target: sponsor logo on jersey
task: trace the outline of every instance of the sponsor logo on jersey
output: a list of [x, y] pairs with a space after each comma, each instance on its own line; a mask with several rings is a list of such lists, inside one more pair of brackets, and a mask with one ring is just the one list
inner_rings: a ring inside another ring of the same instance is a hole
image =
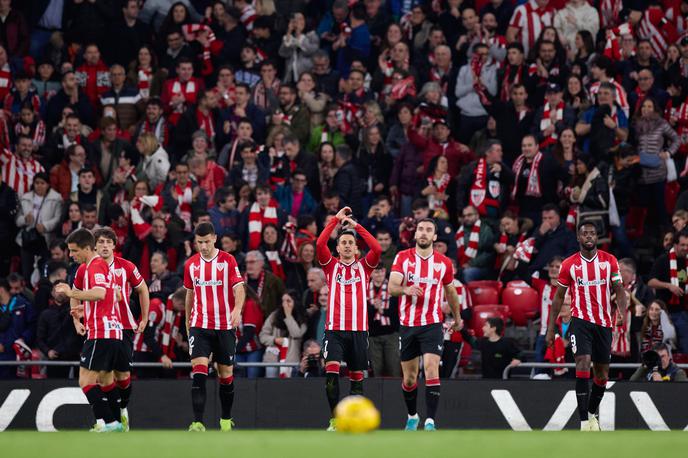
[[107, 278], [104, 274], [100, 273], [96, 273], [94, 276], [94, 280], [96, 284], [101, 285], [107, 285], [108, 283]]
[[418, 277], [418, 278], [412, 273], [408, 273], [408, 283], [415, 283], [424, 284], [435, 285], [440, 284], [438, 280], [434, 278], [428, 278]]
[[577, 285], [579, 286], [583, 286], [587, 287], [592, 286], [602, 286], [607, 284], [607, 283], [606, 279], [594, 280], [585, 281], [580, 278], [577, 278]]
[[222, 286], [224, 281], [220, 280], [206, 280], [202, 281], [197, 278], [194, 281], [195, 286]]
[[340, 284], [345, 286], [357, 283], [361, 281], [361, 279], [358, 275], [352, 278], [344, 280], [342, 277], [342, 274], [338, 274], [336, 277], [336, 282]]

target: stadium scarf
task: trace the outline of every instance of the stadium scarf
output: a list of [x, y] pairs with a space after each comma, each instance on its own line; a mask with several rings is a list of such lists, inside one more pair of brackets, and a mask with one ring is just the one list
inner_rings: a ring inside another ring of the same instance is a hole
[[578, 214], [578, 204], [571, 204], [568, 211], [565, 222], [566, 226], [569, 230], [575, 230], [576, 226], [576, 222]]
[[256, 291], [257, 296], [260, 298], [262, 297], [262, 292], [264, 288], [265, 282], [265, 272], [266, 271], [262, 270], [261, 271]]
[[[538, 197], [542, 196], [539, 174], [539, 164], [543, 157], [542, 153], [539, 151], [534, 157], [530, 167], [530, 171], [525, 192], [525, 196]], [[515, 201], [518, 191], [518, 182], [526, 159], [524, 154], [521, 154], [515, 162], [513, 168], [515, 175], [515, 184], [514, 184], [511, 197]]]
[[186, 24], [181, 27], [187, 41], [192, 41], [196, 39], [197, 35], [201, 32], [207, 32], [207, 43], [203, 45], [202, 56], [202, 62], [201, 75], [206, 76], [213, 74], [214, 69], [211, 58], [211, 54], [216, 54], [220, 52], [223, 46], [223, 43], [218, 41], [212, 29], [206, 24]]
[[253, 203], [249, 211], [248, 223], [249, 235], [249, 245], [248, 250], [256, 250], [260, 245], [263, 226], [267, 224], [278, 224], [276, 203], [272, 198], [270, 202], [264, 209], [261, 209], [257, 201]]
[[150, 86], [152, 78], [152, 71], [143, 69], [139, 69], [137, 73], [138, 78], [138, 82], [137, 86], [139, 90], [141, 97], [145, 99], [149, 98], [150, 94]]
[[203, 114], [203, 113], [200, 109], [196, 109], [196, 118], [199, 128], [204, 131], [211, 144], [214, 140], [215, 136], [215, 130], [213, 116], [211, 111], [208, 112], [208, 115]]
[[[28, 125], [23, 124], [20, 120], [15, 126], [15, 133], [17, 136], [23, 133], [23, 127], [29, 127], [29, 135], [31, 138], [34, 146], [40, 147], [45, 143], [46, 131], [46, 127], [44, 122], [39, 120], [35, 120], [34, 122]], [[8, 135], [6, 141], [7, 141], [6, 145], [9, 146], [9, 137]], [[9, 134], [6, 129], [7, 135]]]
[[[269, 181], [272, 189], [275, 190], [278, 186], [286, 184], [287, 179], [289, 175], [289, 161], [285, 154], [284, 150], [274, 152], [276, 153], [270, 157], [271, 164], [270, 167], [270, 177]], [[323, 131], [323, 135], [325, 135], [325, 131]], [[321, 142], [327, 141], [325, 139]]]
[[154, 211], [158, 212], [162, 209], [163, 201], [158, 195], [151, 195], [147, 196], [143, 196], [140, 198], [133, 198], [131, 205], [131, 220], [135, 236], [140, 240], [144, 240], [150, 233], [152, 229], [151, 224], [144, 220], [140, 213], [142, 210], [144, 205], [151, 207]]
[[[618, 313], [618, 307], [615, 306], [616, 312], [612, 314], [612, 319], [614, 319], [614, 327], [612, 333], [612, 343], [611, 354], [622, 357], [628, 357], [631, 353], [630, 330], [632, 317], [631, 314], [631, 307], [627, 307], [624, 323], [622, 326], [617, 326], [615, 318]], [[635, 279], [629, 284], [624, 286], [624, 288], [632, 298], [628, 301], [632, 304], [633, 290], [635, 286]]]
[[[274, 344], [279, 362], [282, 363], [287, 363], [287, 356], [290, 344], [290, 338], [286, 337], [282, 337], [282, 344], [280, 345], [276, 343]], [[291, 376], [291, 367], [279, 367], [279, 378], [283, 379]]]
[[416, 93], [415, 80], [413, 76], [409, 76], [397, 82], [392, 85], [391, 90], [390, 97], [394, 100], [398, 101], [408, 96], [411, 97], [415, 97]]
[[160, 338], [161, 340], [161, 345], [162, 353], [172, 359], [175, 357], [174, 348], [174, 342], [176, 337], [179, 333], [182, 315], [181, 312], [176, 312], [173, 306], [172, 295], [170, 295], [166, 303], [164, 321]]
[[[500, 100], [506, 102], [510, 100], [510, 93], [511, 89], [514, 85], [522, 83], [523, 79], [523, 73], [524, 65], [520, 65], [516, 66], [506, 64], [504, 76], [502, 81], [502, 85], [500, 93]], [[512, 72], [514, 73], [512, 78]]]
[[[337, 111], [337, 119], [341, 132], [346, 135], [352, 132], [363, 112], [360, 105], [345, 100], [341, 100], [338, 102], [339, 108]], [[363, 88], [356, 93], [357, 96], [362, 96], [364, 92]]]
[[[565, 361], [565, 346], [562, 338], [558, 333], [555, 335], [555, 339], [552, 346], [547, 348], [544, 356], [544, 360], [552, 363], [559, 364], [563, 364]], [[564, 374], [569, 370], [563, 367], [557, 367], [553, 371], [555, 376], [560, 376]]]
[[[679, 152], [683, 154], [688, 153], [688, 104], [684, 101], [679, 104], [677, 109], [673, 107], [674, 102], [673, 98], [669, 98], [665, 112], [665, 118], [669, 123], [673, 116], [676, 120], [675, 130], [680, 140]], [[686, 176], [683, 174], [687, 173], [688, 168], [684, 168], [680, 176]]]
[[475, 54], [470, 63], [473, 76], [473, 88], [479, 97], [480, 101], [482, 105], [489, 105], [491, 104], [486, 93], [486, 89], [484, 85], [479, 81], [484, 64], [481, 57], [477, 54]]
[[[509, 236], [505, 232], [501, 232], [498, 242], [497, 246], [503, 250], [505, 250], [508, 244], [508, 240]], [[495, 263], [495, 268], [500, 270], [500, 266], [504, 263], [505, 258], [505, 254], [501, 254], [496, 256]], [[517, 246], [525, 240], [525, 233], [520, 234], [520, 235], [516, 245]]]
[[[547, 310], [546, 320], [549, 320], [549, 315], [551, 312], [551, 307], [553, 300], [555, 290], [550, 283], [546, 283], [542, 289], [541, 298], [541, 310]], [[541, 319], [545, 319], [543, 311], [541, 313]], [[548, 323], [544, 322], [544, 326], [546, 330]]]
[[[183, 95], [186, 100], [189, 101], [191, 95], [195, 96], [197, 89], [195, 81], [192, 79], [184, 83], [180, 82], [178, 78], [176, 78], [173, 83], [171, 91], [172, 95]], [[174, 113], [181, 114], [186, 109], [186, 104], [182, 104], [174, 108]]]
[[9, 64], [5, 64], [4, 66], [0, 68], [0, 96], [3, 100], [9, 92], [11, 87], [12, 75], [11, 70]]
[[176, 194], [177, 205], [176, 214], [185, 222], [185, 231], [190, 232], [191, 230], [191, 219], [192, 209], [193, 193], [191, 181], [187, 181], [186, 186], [182, 189], [178, 183], [175, 184], [173, 188]]
[[295, 237], [296, 228], [295, 224], [291, 222], [287, 222], [284, 227], [285, 232], [285, 236], [280, 250], [280, 256], [286, 260], [290, 262], [298, 262], [298, 250], [296, 242], [296, 235]]
[[256, 20], [257, 16], [255, 8], [249, 4], [245, 6], [241, 12], [240, 21], [249, 32], [253, 29], [253, 22]]
[[477, 255], [479, 243], [479, 237], [481, 224], [481, 220], [479, 218], [473, 226], [472, 225], [467, 248], [464, 244], [464, 240], [465, 230], [463, 224], [456, 233], [455, 239], [457, 248], [457, 256], [460, 266], [462, 266], [471, 260]]
[[160, 144], [165, 145], [168, 143], [169, 133], [166, 123], [162, 115], [153, 125], [147, 118], [141, 125], [139, 132], [139, 136], [143, 133], [150, 133], [154, 135]]
[[[369, 286], [368, 299], [369, 304], [373, 305], [375, 300], [379, 298], [382, 303], [382, 310], [389, 310], [389, 299], [387, 289], [387, 282], [383, 282], [379, 288], [376, 288], [372, 281], [371, 281]], [[375, 313], [373, 317], [373, 320], [383, 326], [390, 326], [391, 322], [390, 318], [384, 315], [384, 312], [381, 313], [379, 309], [375, 306]]]
[[431, 67], [430, 74], [430, 81], [436, 82], [440, 84], [442, 88], [442, 92], [446, 93], [448, 83], [449, 82], [443, 79], [448, 76], [451, 72], [452, 68], [451, 62], [446, 69], [443, 69], [438, 66], [434, 65]]
[[514, 252], [513, 256], [515, 260], [524, 262], [528, 263], [531, 261], [535, 245], [535, 238], [531, 237], [519, 242], [516, 246]]
[[555, 129], [550, 136], [544, 137], [540, 144], [540, 148], [542, 149], [550, 145], [555, 144], [558, 137], [556, 131], [556, 123], [563, 120], [563, 113], [565, 105], [563, 101], [556, 106], [554, 113], [554, 122], [552, 122], [552, 108], [549, 103], [550, 102], [545, 103], [543, 110], [543, 116], [540, 123], [540, 129], [542, 133], [551, 126], [555, 126]]
[[81, 145], [82, 143], [81, 135], [77, 135], [75, 139], [70, 139], [66, 134], [62, 134], [62, 143], [65, 150], [71, 146], [74, 145]]
[[607, 57], [616, 61], [623, 60], [622, 51], [622, 47], [620, 43], [621, 37], [623, 35], [633, 34], [633, 29], [631, 23], [628, 22], [607, 30], [607, 35], [604, 52], [602, 53]]
[[[428, 184], [436, 188], [437, 192], [446, 194], [446, 191], [450, 183], [451, 179], [450, 175], [447, 173], [445, 173], [438, 179], [433, 176], [428, 177], [427, 180]], [[446, 203], [446, 199], [442, 200], [438, 199], [434, 195], [430, 194], [428, 197], [429, 204], [431, 210], [442, 210], [448, 213], [448, 209]]]
[[479, 214], [484, 217], [487, 213], [487, 207], [498, 207], [499, 205], [498, 201], [487, 195], [488, 189], [488, 183], [487, 174], [488, 170], [487, 163], [485, 158], [481, 158], [477, 162], [474, 174], [474, 179], [470, 189], [469, 200], [469, 204], [477, 209]]
[[601, 29], [605, 29], [613, 27], [617, 24], [618, 18], [623, 6], [622, 4], [622, 0], [601, 0], [599, 4], [600, 22]]
[[218, 85], [215, 89], [216, 93], [220, 95], [220, 108], [227, 108], [235, 104], [236, 100], [236, 86], [231, 86], [225, 89]]
[[271, 269], [274, 275], [285, 281], [286, 277], [280, 257], [278, 250], [266, 250], [265, 254]]
[[[675, 286], [680, 287], [678, 276], [677, 261], [677, 257], [676, 252], [674, 247], [672, 247], [669, 252], [669, 261], [670, 279], [670, 283]], [[669, 303], [671, 305], [676, 305], [680, 304], [680, 300], [678, 296], [672, 294]], [[688, 293], [688, 282], [684, 286], [684, 291]], [[686, 262], [688, 262], [688, 255], [686, 258]]]
[[411, 20], [412, 15], [411, 11], [402, 16], [400, 20], [400, 25], [403, 33], [408, 41], [413, 41], [413, 24]]

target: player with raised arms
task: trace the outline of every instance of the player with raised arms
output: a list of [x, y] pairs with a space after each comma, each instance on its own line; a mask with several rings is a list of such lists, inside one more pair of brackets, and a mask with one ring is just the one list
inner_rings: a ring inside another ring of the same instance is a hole
[[[124, 431], [129, 431], [129, 424], [128, 405], [131, 394], [131, 369], [133, 365], [134, 347], [133, 349], [134, 333], [142, 333], [147, 326], [150, 300], [148, 288], [143, 278], [140, 274], [135, 264], [114, 254], [117, 242], [117, 235], [111, 227], [104, 227], [94, 231], [97, 254], [108, 264], [116, 294], [116, 300], [123, 328], [123, 344], [126, 358], [121, 361], [122, 365], [114, 367], [114, 377], [119, 403], [111, 406], [114, 412], [119, 411]], [[141, 313], [138, 324], [131, 310], [130, 302], [132, 289], [137, 292]]]
[[[578, 226], [577, 237], [581, 250], [564, 260], [559, 273], [557, 290], [553, 299], [546, 337], [546, 343], [548, 347], [552, 346], [555, 336], [555, 324], [563, 303], [567, 290], [569, 290], [572, 298], [571, 304], [570, 345], [575, 358], [576, 370], [576, 395], [582, 431], [600, 431], [597, 411], [605, 392], [608, 377], [612, 340], [612, 329], [615, 323], [612, 318], [612, 294], [615, 293], [618, 309], [617, 324], [622, 323], [626, 313], [628, 302], [621, 278], [617, 259], [609, 253], [597, 249], [597, 229], [593, 223], [583, 221]], [[593, 385], [590, 391], [589, 384], [591, 361], [593, 372]]]
[[206, 381], [208, 373], [209, 358], [211, 354], [218, 367], [219, 395], [221, 406], [220, 430], [231, 431], [234, 424], [231, 415], [234, 396], [233, 370], [236, 348], [236, 329], [240, 322], [246, 295], [244, 283], [235, 258], [230, 254], [216, 248], [217, 237], [212, 223], [199, 223], [194, 232], [194, 242], [198, 252], [187, 260], [184, 266], [184, 286], [187, 291], [185, 304], [187, 333], [189, 337], [189, 351], [192, 367], [192, 385], [191, 394], [194, 419], [188, 431], [206, 431], [203, 421], [206, 399]]
[[445, 294], [455, 319], [452, 329], [459, 331], [462, 325], [460, 313], [460, 300], [453, 284], [454, 276], [453, 264], [449, 258], [433, 250], [433, 244], [437, 238], [437, 226], [433, 219], [427, 218], [419, 221], [414, 236], [416, 247], [399, 252], [393, 263], [390, 276], [388, 290], [393, 296], [401, 296], [399, 304], [400, 326], [400, 353], [403, 376], [402, 389], [408, 413], [406, 430], [417, 430], [420, 420], [417, 410], [417, 379], [419, 371], [420, 356], [422, 356], [425, 379], [426, 417], [424, 429], [428, 431], [436, 430], [435, 420], [440, 394], [439, 366], [443, 350], [444, 331], [442, 324], [444, 320], [441, 308]]
[[[120, 411], [111, 407], [118, 405], [119, 394], [115, 392], [116, 386], [113, 375], [114, 369], [128, 364], [122, 342], [122, 328], [109, 266], [95, 251], [95, 240], [93, 234], [85, 228], [74, 230], [67, 238], [66, 242], [72, 258], [79, 264], [72, 287], [65, 283], [55, 286], [55, 292], [63, 294], [70, 298], [71, 311], [77, 333], [86, 336], [80, 357], [79, 384], [93, 410], [97, 422], [92, 431], [97, 432], [111, 432], [124, 431], [119, 419]], [[82, 315], [84, 322], [79, 321]]]
[[[371, 273], [377, 267], [382, 250], [378, 242], [366, 229], [351, 218], [351, 208], [343, 207], [325, 227], [316, 242], [317, 258], [325, 273], [329, 290], [323, 350], [326, 367], [326, 393], [332, 415], [339, 401], [339, 375], [341, 361], [346, 361], [349, 372], [351, 395], [362, 395], [364, 372], [368, 367], [368, 334], [367, 293]], [[336, 249], [339, 257], [333, 257], [327, 244], [332, 233], [338, 225], [341, 227], [337, 239]], [[356, 233], [362, 238], [370, 250], [364, 258], [359, 260]], [[335, 421], [331, 419], [328, 431], [335, 430]]]

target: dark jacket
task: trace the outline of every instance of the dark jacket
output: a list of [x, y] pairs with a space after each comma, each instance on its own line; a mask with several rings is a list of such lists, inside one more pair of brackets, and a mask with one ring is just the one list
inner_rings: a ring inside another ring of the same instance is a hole
[[[192, 147], [192, 136], [199, 128], [198, 120], [196, 114], [196, 105], [190, 107], [181, 115], [174, 131], [171, 150], [172, 156], [178, 160], [188, 152]], [[220, 132], [222, 126], [218, 122], [221, 113], [217, 110], [211, 110], [211, 115], [215, 123], [215, 132]]]
[[533, 235], [536, 241], [535, 246], [537, 253], [531, 262], [530, 269], [531, 273], [542, 270], [554, 256], [559, 256], [565, 258], [577, 251], [578, 245], [575, 234], [566, 228], [565, 224], [562, 221], [559, 226], [553, 231], [541, 235], [537, 229]]
[[[393, 165], [393, 157], [386, 151], [382, 141], [372, 153], [362, 145], [360, 147], [355, 154], [353, 160], [357, 167], [360, 177], [363, 181], [366, 188], [366, 193], [383, 194], [388, 194], [389, 180]], [[375, 192], [374, 189], [379, 184], [385, 186], [381, 192]], [[369, 181], [371, 185], [371, 189], [367, 189]]]
[[[243, 164], [241, 161], [237, 162], [235, 160], [235, 164], [229, 172], [225, 179], [225, 185], [236, 186], [243, 181]], [[268, 184], [270, 177], [270, 169], [264, 165], [261, 161], [257, 161], [258, 172], [257, 175], [257, 185], [261, 185]]]
[[68, 106], [72, 108], [79, 116], [81, 122], [92, 127], [95, 127], [95, 116], [91, 105], [88, 98], [84, 92], [80, 90], [77, 103], [72, 104], [68, 95], [61, 88], [48, 102], [46, 109], [46, 123], [47, 131], [51, 132], [54, 127], [60, 122], [63, 109]]
[[78, 358], [83, 338], [76, 333], [70, 313], [69, 303], [61, 305], [54, 305], [44, 310], [39, 316], [36, 337], [36, 344], [42, 353], [47, 357], [49, 350], [54, 350], [58, 352], [60, 360], [73, 360]]
[[533, 122], [533, 112], [528, 112], [521, 120], [512, 102], [503, 103], [503, 102], [496, 101], [486, 108], [489, 114], [495, 118], [497, 127], [497, 135], [502, 144], [504, 152], [504, 162], [511, 165], [521, 153], [521, 141], [524, 136], [529, 133]]
[[[260, 144], [264, 142], [266, 134], [266, 115], [260, 108], [249, 102], [246, 108], [246, 116], [250, 121], [253, 128], [253, 137], [254, 141]], [[219, 129], [216, 130], [216, 137], [215, 142], [218, 149], [233, 140], [232, 133], [228, 134], [224, 133], [223, 127], [226, 122], [238, 124], [240, 117], [234, 114], [233, 106], [220, 111], [217, 123]]]
[[314, 154], [308, 153], [302, 148], [294, 161], [296, 164], [296, 168], [301, 170], [305, 173], [307, 180], [307, 188], [316, 201], [320, 200], [321, 195], [320, 174], [317, 159]]
[[4, 352], [0, 353], [0, 360], [12, 360], [16, 359], [16, 354], [12, 348], [14, 341], [21, 338], [27, 345], [32, 346], [35, 337], [36, 325], [36, 316], [33, 305], [22, 295], [12, 296], [8, 304], [0, 304], [0, 314], [5, 316], [0, 321], [9, 319], [9, 323], [6, 329], [0, 332], [0, 342], [4, 347]]
[[[497, 218], [503, 213], [509, 203], [511, 187], [514, 179], [514, 173], [506, 164], [501, 163], [502, 168], [498, 175], [491, 172], [488, 165], [486, 185], [486, 198], [494, 199], [499, 202], [499, 208], [494, 208], [486, 205], [487, 213], [485, 216], [492, 219]], [[475, 179], [475, 172], [478, 162], [477, 160], [468, 164], [462, 168], [457, 180], [456, 208], [460, 211], [470, 203], [470, 197], [471, 187]], [[499, 192], [497, 196], [491, 196], [492, 192], [498, 188]], [[493, 183], [499, 183], [498, 187]], [[489, 185], [492, 181], [492, 186]]]
[[13, 238], [16, 227], [14, 222], [19, 206], [19, 201], [16, 192], [3, 181], [0, 185], [0, 240], [10, 240]]
[[419, 193], [423, 180], [422, 174], [418, 173], [417, 170], [423, 163], [423, 155], [410, 143], [406, 143], [400, 148], [400, 152], [395, 160], [390, 179], [390, 186], [396, 186], [400, 194], [414, 196]]
[[144, 45], [150, 45], [152, 42], [152, 29], [149, 25], [139, 20], [136, 21], [133, 27], [129, 27], [123, 18], [112, 23], [108, 29], [108, 33], [104, 41], [104, 54], [107, 60], [111, 64], [120, 64], [126, 68], [130, 63], [137, 58], [138, 50]]
[[333, 190], [339, 194], [343, 205], [350, 206], [355, 217], [361, 217], [363, 209], [361, 201], [365, 191], [363, 182], [355, 165], [350, 161], [340, 167], [334, 177]]
[[[557, 134], [561, 133], [564, 128], [574, 128], [577, 120], [575, 109], [565, 106], [562, 119], [555, 124], [555, 131]], [[538, 142], [542, 142], [544, 139], [540, 125], [544, 112], [544, 105], [536, 111], [532, 124], [532, 129], [531, 133], [536, 136]]]
[[0, 43], [6, 50], [9, 57], [22, 57], [28, 54], [30, 41], [29, 29], [23, 15], [13, 7], [10, 11], [4, 22], [0, 22]]

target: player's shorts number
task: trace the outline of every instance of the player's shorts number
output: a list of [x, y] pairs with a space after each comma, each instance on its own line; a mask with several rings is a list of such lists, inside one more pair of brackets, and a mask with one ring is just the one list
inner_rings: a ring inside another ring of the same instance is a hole
[[194, 336], [190, 336], [189, 339], [189, 355], [191, 356], [193, 353], [193, 349], [195, 337]]
[[327, 353], [328, 355], [327, 350], [328, 342], [330, 341], [326, 340], [324, 342], [323, 352], [323, 356], [326, 360], [327, 358]]
[[573, 333], [570, 337], [570, 341], [572, 352], [575, 354], [577, 351], [576, 337]]

